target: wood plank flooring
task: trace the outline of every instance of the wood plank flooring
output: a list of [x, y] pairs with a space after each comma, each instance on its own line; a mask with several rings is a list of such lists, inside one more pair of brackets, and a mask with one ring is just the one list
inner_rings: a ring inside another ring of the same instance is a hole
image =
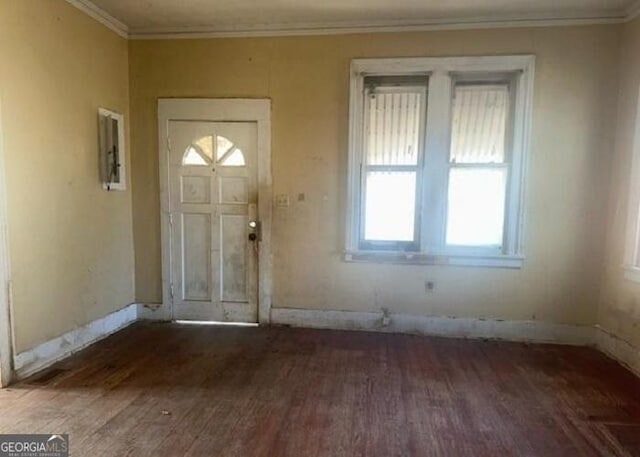
[[56, 365], [52, 371], [0, 391], [0, 433], [70, 433], [71, 456], [264, 457], [388, 457], [399, 456], [485, 457], [532, 456], [541, 457], [640, 456], [640, 380], [610, 359], [590, 348], [434, 338], [404, 335], [280, 328], [241, 328], [138, 323]]

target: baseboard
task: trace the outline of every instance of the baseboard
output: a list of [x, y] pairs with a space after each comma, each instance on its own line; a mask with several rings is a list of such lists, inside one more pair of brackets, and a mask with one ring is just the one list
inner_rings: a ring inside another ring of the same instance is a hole
[[636, 347], [626, 340], [605, 329], [602, 326], [596, 325], [596, 345], [598, 349], [619, 362], [639, 377], [640, 377], [640, 348]]
[[583, 326], [551, 323], [538, 321], [512, 321], [493, 319], [437, 317], [402, 314], [390, 314], [388, 325], [383, 325], [383, 314], [370, 312], [329, 311], [283, 308], [271, 308], [271, 324], [328, 329], [376, 331], [462, 338], [498, 339], [511, 341], [581, 345], [593, 345], [595, 341], [595, 332], [593, 326]]
[[30, 349], [22, 352], [14, 356], [14, 367], [16, 380], [23, 379], [84, 348], [96, 342], [135, 322], [138, 318], [137, 305], [132, 304], [105, 316]]
[[[379, 312], [365, 312], [284, 308], [271, 308], [271, 324], [324, 329], [379, 331], [395, 333], [404, 333], [450, 337], [465, 338], [500, 339], [514, 341], [569, 344], [574, 345], [595, 345], [595, 329], [591, 326], [582, 326], [534, 321], [511, 321], [496, 319], [466, 318], [421, 316], [405, 314], [391, 314], [389, 324], [383, 325], [383, 314]], [[144, 320], [171, 321], [171, 311], [161, 304], [138, 304], [138, 318]]]
[[[494, 339], [523, 342], [568, 344], [588, 346], [593, 345], [640, 376], [640, 349], [623, 339], [599, 326], [593, 327], [535, 321], [512, 321], [496, 319], [441, 317], [400, 314], [390, 314], [386, 324], [383, 313], [283, 308], [271, 308], [271, 324], [324, 329], [376, 331], [460, 338]], [[23, 379], [139, 320], [153, 320], [166, 321], [171, 319], [170, 313], [163, 305], [143, 304], [132, 304], [79, 328], [16, 355], [14, 361], [16, 379]]]

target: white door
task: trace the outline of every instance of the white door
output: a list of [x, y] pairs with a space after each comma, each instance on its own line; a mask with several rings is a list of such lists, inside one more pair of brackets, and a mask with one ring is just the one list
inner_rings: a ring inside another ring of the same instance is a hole
[[199, 120], [169, 120], [167, 128], [168, 140], [170, 251], [170, 287], [174, 319], [240, 322], [258, 322], [257, 292], [259, 220], [258, 215], [257, 156], [257, 122], [215, 122]]

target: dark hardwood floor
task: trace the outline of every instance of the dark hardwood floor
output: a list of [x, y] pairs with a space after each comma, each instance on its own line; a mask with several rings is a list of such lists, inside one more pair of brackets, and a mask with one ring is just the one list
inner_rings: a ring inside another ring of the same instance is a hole
[[640, 456], [640, 380], [605, 356], [590, 348], [431, 338], [417, 336], [279, 328], [240, 328], [138, 323], [56, 365], [53, 369], [0, 392], [0, 433], [69, 433], [72, 457], [120, 456], [325, 457], [460, 456], [478, 457], [533, 456], [547, 457]]

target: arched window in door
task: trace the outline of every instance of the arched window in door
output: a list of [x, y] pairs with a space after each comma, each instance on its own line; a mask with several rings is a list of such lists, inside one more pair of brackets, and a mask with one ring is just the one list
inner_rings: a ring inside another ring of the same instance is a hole
[[183, 166], [207, 166], [212, 164], [213, 160], [215, 145], [215, 151], [216, 163], [221, 166], [237, 167], [241, 167], [246, 165], [244, 154], [234, 143], [224, 136], [216, 135], [214, 144], [214, 136], [208, 135], [199, 139], [187, 147], [183, 156], [182, 162]]

